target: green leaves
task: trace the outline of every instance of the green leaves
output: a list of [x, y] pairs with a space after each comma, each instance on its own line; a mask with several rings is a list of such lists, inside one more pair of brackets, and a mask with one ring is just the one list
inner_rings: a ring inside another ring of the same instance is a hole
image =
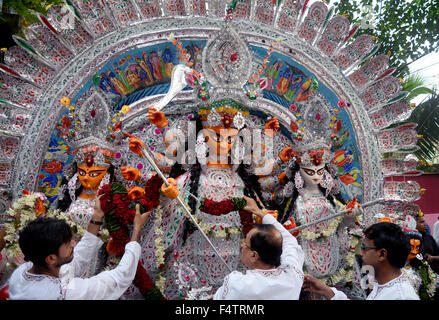
[[[376, 36], [381, 46], [378, 53], [386, 53], [391, 52], [390, 59], [391, 65], [398, 68], [396, 76], [402, 77], [408, 74], [408, 63], [415, 60], [428, 53], [438, 49], [439, 45], [439, 8], [437, 0], [427, 0], [423, 1], [419, 0], [408, 1], [402, 0], [382, 0], [373, 9], [373, 15], [375, 22], [375, 29], [360, 29], [353, 38], [365, 33]], [[349, 15], [354, 23], [360, 23], [365, 16], [364, 11], [365, 6], [374, 4], [369, 0], [341, 0], [333, 4], [336, 6], [336, 14], [341, 14], [345, 13]]]
[[112, 184], [111, 182], [111, 193], [112, 195], [117, 194], [127, 194], [128, 192], [124, 185], [121, 183], [117, 182], [113, 182]]
[[3, 0], [3, 8], [12, 8], [20, 17], [24, 18], [29, 25], [33, 23], [39, 22], [38, 18], [35, 14], [35, 12], [45, 15], [47, 14], [49, 6], [54, 5], [63, 5], [65, 4], [63, 0]]

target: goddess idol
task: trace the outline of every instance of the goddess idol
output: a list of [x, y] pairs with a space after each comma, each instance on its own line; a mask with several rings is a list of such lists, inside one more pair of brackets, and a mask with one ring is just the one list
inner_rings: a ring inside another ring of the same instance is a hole
[[[247, 119], [250, 115], [250, 109], [245, 106], [251, 102], [243, 90], [238, 88], [248, 80], [245, 59], [251, 59], [246, 47], [233, 29], [226, 25], [218, 37], [210, 41], [203, 52], [203, 58], [214, 52], [229, 64], [226, 68], [218, 68], [214, 74], [207, 73], [206, 79], [215, 86], [210, 93], [210, 86], [200, 78], [195, 79], [189, 76], [182, 82], [201, 84], [198, 92], [201, 101], [198, 105], [196, 115], [189, 125], [194, 128], [196, 142], [193, 149], [185, 147], [190, 141], [182, 140], [176, 129], [170, 127], [170, 123], [164, 113], [154, 108], [149, 108], [148, 118], [163, 135], [166, 154], [154, 153], [155, 160], [162, 171], [169, 173], [171, 187], [162, 186], [162, 193], [168, 197], [162, 197], [164, 244], [167, 254], [165, 265], [167, 266], [165, 296], [171, 299], [180, 298], [179, 279], [172, 268], [178, 259], [180, 264], [192, 263], [198, 271], [198, 276], [214, 291], [222, 285], [223, 279], [230, 271], [240, 268], [240, 240], [251, 228], [254, 222], [252, 216], [241, 210], [245, 204], [242, 197], [246, 195], [258, 200], [264, 206], [264, 200], [259, 181], [260, 177], [271, 174], [274, 167], [273, 156], [267, 156], [272, 147], [272, 138], [279, 129], [279, 122], [275, 117], [267, 121], [261, 131], [251, 130]], [[211, 245], [184, 214], [183, 210], [174, 199], [179, 189], [188, 203], [192, 214], [203, 232], [208, 235]], [[154, 254], [151, 245], [154, 241], [152, 232], [149, 236], [145, 236], [142, 245], [144, 252], [141, 259], [145, 266]], [[144, 143], [132, 135], [129, 140], [130, 150], [140, 155], [137, 148]], [[211, 244], [216, 248], [230, 269], [217, 258]], [[238, 65], [229, 61], [230, 55], [235, 55], [242, 60]], [[212, 102], [203, 100], [204, 96], [211, 96]], [[174, 77], [171, 83], [171, 89], [178, 80]], [[256, 157], [256, 149], [263, 151]], [[253, 136], [254, 142], [252, 143], [249, 135]]]
[[355, 254], [358, 248], [361, 222], [361, 217], [363, 210], [354, 200], [347, 206], [340, 193], [340, 184], [331, 167], [331, 142], [333, 138], [333, 134], [330, 128], [331, 108], [327, 101], [318, 94], [316, 94], [307, 101], [304, 112], [303, 122], [299, 123], [293, 121], [290, 126], [294, 143], [293, 147], [284, 149], [281, 153], [281, 160], [286, 161], [291, 160], [284, 180], [285, 184], [283, 191], [284, 200], [279, 219], [283, 223], [288, 224], [291, 217], [297, 225], [304, 225], [335, 214], [346, 208], [352, 207], [350, 213], [312, 225], [300, 231], [298, 240], [305, 254], [304, 270], [311, 275], [324, 281], [331, 286], [335, 286], [343, 290], [352, 298], [360, 298], [365, 294], [359, 287], [359, 267], [355, 259]]
[[[108, 134], [108, 127], [111, 122], [111, 116], [105, 100], [97, 92], [92, 92], [89, 98], [76, 104], [68, 106], [68, 114], [61, 119], [62, 125], [60, 129], [63, 136], [70, 144], [73, 156], [72, 164], [65, 168], [63, 180], [58, 192], [58, 198], [57, 207], [66, 213], [72, 221], [86, 229], [90, 223], [94, 223], [91, 219], [94, 211], [95, 201], [99, 190], [104, 186], [115, 180], [115, 168], [112, 163], [115, 158], [117, 142], [121, 135], [120, 128], [115, 128], [114, 133]], [[91, 262], [86, 276], [93, 276], [102, 270], [106, 262], [106, 253], [104, 245]], [[130, 168], [121, 168], [123, 172]]]

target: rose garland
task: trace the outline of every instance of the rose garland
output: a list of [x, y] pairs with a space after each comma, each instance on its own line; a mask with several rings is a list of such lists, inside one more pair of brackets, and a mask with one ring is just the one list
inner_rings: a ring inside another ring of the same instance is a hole
[[[133, 223], [135, 212], [135, 205], [131, 200], [137, 201], [140, 205], [141, 212], [145, 212], [151, 210], [159, 205], [160, 189], [162, 182], [159, 176], [154, 175], [147, 183], [143, 193], [136, 189], [133, 192], [130, 199], [128, 191], [123, 184], [116, 182], [103, 186], [99, 192], [99, 195], [104, 195], [101, 199], [101, 207], [105, 214], [105, 221], [111, 236], [111, 238], [107, 245], [107, 251], [111, 254], [119, 256], [123, 255], [125, 246], [130, 240], [127, 226]], [[155, 285], [139, 260], [133, 283], [147, 300], [163, 300], [164, 297], [159, 288]]]
[[[200, 201], [200, 211], [213, 215], [218, 216], [227, 214], [233, 211], [239, 211], [240, 218], [242, 227], [242, 231], [245, 237], [248, 232], [250, 231], [254, 224], [253, 218], [251, 214], [243, 210], [242, 210], [246, 205], [246, 201], [242, 198], [233, 198], [226, 200], [220, 201], [216, 201], [206, 198]], [[200, 219], [197, 219], [200, 226], [207, 234], [214, 235], [217, 237], [224, 237], [229, 238], [233, 234], [239, 233], [239, 228], [233, 227], [227, 227], [219, 226], [216, 231], [216, 226], [210, 227], [207, 225], [201, 223]]]

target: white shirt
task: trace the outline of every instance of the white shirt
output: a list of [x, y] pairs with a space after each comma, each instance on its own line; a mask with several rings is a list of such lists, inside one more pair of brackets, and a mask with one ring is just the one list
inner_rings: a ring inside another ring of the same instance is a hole
[[223, 284], [217, 291], [214, 296], [214, 300], [298, 300], [303, 282], [304, 277], [303, 272], [304, 254], [296, 239], [271, 215], [267, 214], [262, 220], [263, 224], [272, 224], [280, 231], [283, 239], [281, 260], [281, 264], [278, 268], [267, 270], [253, 269], [255, 270], [247, 270], [245, 274], [235, 271], [226, 276]]
[[[367, 300], [421, 300], [413, 287], [410, 282], [402, 272], [401, 275], [394, 279], [386, 283], [381, 285], [374, 281], [373, 285], [373, 289], [366, 299]], [[347, 296], [343, 292], [338, 290], [334, 288], [331, 288], [335, 295], [331, 300], [348, 300]]]
[[433, 237], [438, 245], [439, 247], [439, 220], [438, 220], [434, 223], [433, 228]]
[[88, 232], [87, 232], [74, 248], [74, 259], [68, 264], [63, 265], [60, 269], [59, 278], [48, 275], [41, 275], [33, 274], [29, 272], [33, 265], [31, 261], [23, 264], [16, 269], [9, 280], [9, 298], [12, 300], [58, 300], [62, 299], [71, 300], [114, 300], [119, 298], [130, 285], [135, 276], [141, 249], [139, 244], [134, 241], [129, 242], [125, 248], [125, 252], [118, 266], [114, 269], [110, 271], [104, 271], [97, 275], [90, 278], [79, 278], [87, 272], [90, 260], [95, 255], [97, 251], [103, 243], [99, 238]]

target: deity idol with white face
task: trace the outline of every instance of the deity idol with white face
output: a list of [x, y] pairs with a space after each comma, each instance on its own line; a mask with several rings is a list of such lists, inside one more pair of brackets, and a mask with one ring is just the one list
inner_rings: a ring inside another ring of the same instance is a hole
[[[301, 127], [293, 121], [290, 126], [293, 134], [293, 146], [281, 150], [280, 157], [284, 162], [289, 161], [289, 167], [286, 171], [281, 182], [285, 184], [282, 191], [283, 200], [277, 202], [280, 207], [279, 220], [286, 226], [292, 223], [303, 225], [331, 216], [346, 208], [347, 203], [340, 194], [340, 182], [331, 167], [330, 138], [331, 131], [326, 120], [330, 118], [326, 105], [321, 98], [317, 97], [309, 101]], [[300, 231], [296, 236], [305, 253], [304, 271], [328, 284], [343, 289], [350, 298], [360, 298], [365, 295], [359, 287], [360, 275], [355, 256], [355, 250], [359, 243], [357, 235], [361, 222], [361, 216], [363, 212], [359, 205], [351, 202], [352, 209], [350, 213], [312, 225]]]

